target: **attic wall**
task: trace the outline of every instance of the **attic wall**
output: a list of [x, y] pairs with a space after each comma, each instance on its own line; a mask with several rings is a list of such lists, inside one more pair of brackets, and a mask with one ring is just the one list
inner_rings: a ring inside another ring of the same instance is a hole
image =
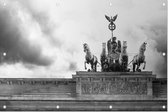
[[68, 95], [72, 95], [76, 93], [76, 85], [75, 81], [74, 81], [70, 79], [0, 79], [0, 96], [13, 95], [46, 95], [53, 94], [51, 95], [57, 94]]
[[167, 98], [167, 79], [165, 78], [159, 78], [153, 81], [153, 96], [157, 98]]

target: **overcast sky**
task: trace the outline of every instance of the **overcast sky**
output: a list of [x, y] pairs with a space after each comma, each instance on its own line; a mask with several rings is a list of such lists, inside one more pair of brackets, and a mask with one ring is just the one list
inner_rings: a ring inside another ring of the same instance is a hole
[[[105, 18], [104, 15], [113, 15], [118, 14], [118, 17], [115, 23], [117, 27], [114, 33], [118, 40], [123, 41], [127, 41], [128, 45], [129, 61], [131, 61], [133, 57], [138, 51], [138, 50], [143, 41], [147, 41], [147, 49], [145, 53], [147, 63], [146, 70], [151, 71], [159, 77], [167, 77], [167, 4], [167, 0], [0, 0], [0, 78], [9, 77], [42, 78], [69, 77], [77, 71], [84, 71], [84, 58], [85, 54], [83, 51], [83, 43], [88, 43], [92, 53], [96, 55], [99, 60], [102, 49], [102, 42], [106, 42], [111, 36], [111, 34], [107, 27], [109, 23]], [[166, 52], [166, 56], [162, 55]]]

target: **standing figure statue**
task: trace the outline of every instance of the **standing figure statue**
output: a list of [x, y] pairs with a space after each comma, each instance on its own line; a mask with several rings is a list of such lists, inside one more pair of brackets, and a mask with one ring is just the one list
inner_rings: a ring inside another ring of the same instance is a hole
[[107, 45], [108, 55], [107, 56], [109, 65], [110, 71], [120, 71], [119, 59], [121, 51], [121, 43], [118, 39], [118, 43], [117, 44], [116, 37], [112, 37], [112, 39], [110, 39], [107, 41]]
[[146, 64], [144, 52], [146, 51], [146, 44], [148, 43], [144, 42], [143, 43], [140, 47], [139, 50], [139, 54], [135, 55], [132, 61], [131, 61], [133, 65], [133, 72], [135, 72], [135, 69], [136, 67], [136, 71], [140, 72], [142, 70], [140, 69], [139, 68], [142, 63], [144, 63], [144, 65], [143, 69], [145, 69]]
[[98, 61], [96, 56], [92, 54], [87, 43], [84, 43], [83, 46], [85, 54], [86, 52], [85, 58], [85, 62], [84, 63], [85, 69], [87, 69], [86, 64], [87, 62], [87, 64], [91, 64], [91, 67], [92, 71], [96, 72], [97, 70], [97, 65]]
[[113, 32], [116, 28], [116, 26], [114, 22], [116, 21], [118, 15], [115, 15], [113, 18], [112, 16], [110, 17], [106, 15], [105, 14], [105, 18], [110, 22], [108, 26], [109, 30], [110, 30], [112, 35], [110, 39], [108, 40], [107, 45], [108, 54], [107, 57], [109, 65], [109, 71], [120, 71], [119, 56], [120, 58], [121, 48], [121, 43], [118, 39], [118, 43], [117, 44], [116, 37], [113, 37]]
[[116, 53], [117, 49], [117, 46], [116, 37], [113, 37], [111, 41], [111, 38], [109, 41], [108, 39], [107, 46], [108, 50], [108, 54], [115, 53]]

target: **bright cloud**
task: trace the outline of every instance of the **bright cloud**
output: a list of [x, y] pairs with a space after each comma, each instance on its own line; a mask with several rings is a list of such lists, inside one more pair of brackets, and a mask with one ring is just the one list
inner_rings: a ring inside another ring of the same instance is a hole
[[[0, 0], [0, 52], [1, 58], [0, 73], [0, 77], [51, 77], [69, 77], [78, 70], [84, 70], [84, 60], [83, 43], [88, 43], [92, 51], [99, 59], [102, 48], [102, 42], [106, 42], [110, 38], [111, 34], [107, 27], [108, 23], [104, 16], [105, 14], [112, 15], [118, 14], [118, 17], [116, 21], [117, 28], [114, 32], [114, 34], [118, 39], [122, 41], [126, 40], [128, 44], [128, 52], [130, 53], [129, 60], [131, 61], [133, 54], [138, 52], [139, 47], [142, 42], [147, 41], [147, 51], [145, 52], [146, 56], [147, 66], [146, 70], [153, 71], [159, 77], [166, 77], [167, 73], [167, 57], [163, 57], [162, 54], [164, 51], [167, 55], [167, 11], [166, 7], [167, 5], [166, 0], [93, 0], [23, 0]], [[6, 57], [2, 56], [5, 51], [6, 53]], [[166, 3], [164, 7], [163, 2]]]

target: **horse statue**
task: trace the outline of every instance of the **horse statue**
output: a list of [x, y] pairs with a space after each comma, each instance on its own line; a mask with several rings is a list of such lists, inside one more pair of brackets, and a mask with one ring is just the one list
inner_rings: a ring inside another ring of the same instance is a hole
[[127, 47], [127, 41], [123, 41], [123, 45], [121, 51], [120, 57], [121, 71], [126, 72], [130, 71], [127, 69], [128, 64], [128, 60]]
[[86, 52], [85, 58], [85, 62], [84, 63], [85, 69], [87, 69], [86, 64], [86, 63], [91, 65], [91, 67], [92, 71], [96, 72], [97, 70], [97, 65], [98, 61], [96, 56], [92, 54], [89, 47], [87, 43], [84, 43], [83, 46], [85, 54]]
[[[143, 43], [140, 47], [139, 50], [139, 54], [135, 55], [132, 61], [133, 67], [133, 72], [135, 72], [135, 67], [136, 69], [136, 71], [141, 72], [141, 68], [140, 70], [139, 68], [142, 63], [144, 63], [144, 65], [143, 69], [145, 69], [146, 64], [144, 52], [146, 51], [146, 44], [148, 43], [144, 42]], [[137, 67], [136, 68], [136, 66], [137, 66]]]
[[102, 52], [100, 56], [101, 67], [101, 71], [104, 72], [110, 71], [109, 70], [109, 65], [106, 53], [106, 43], [102, 43]]

